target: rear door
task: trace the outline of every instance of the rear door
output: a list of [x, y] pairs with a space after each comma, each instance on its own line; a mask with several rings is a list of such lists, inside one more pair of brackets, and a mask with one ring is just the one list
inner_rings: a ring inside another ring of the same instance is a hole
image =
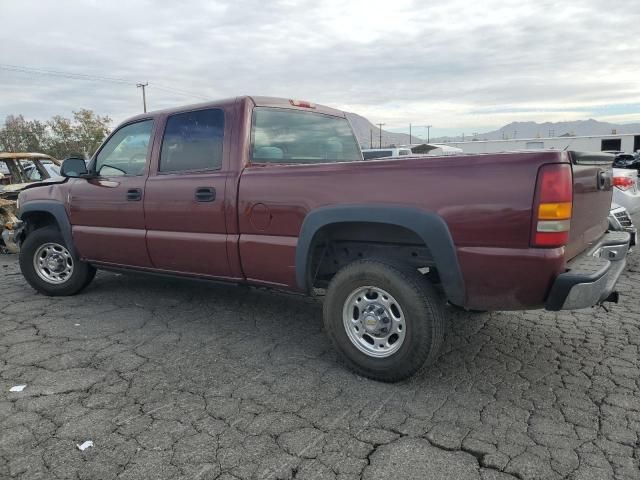
[[86, 259], [99, 262], [129, 266], [151, 267], [147, 251], [145, 237], [145, 223], [143, 207], [143, 193], [148, 171], [153, 125], [153, 120], [148, 119], [124, 125], [112, 134], [97, 154], [92, 169], [99, 175], [95, 178], [74, 180], [70, 193], [70, 216], [74, 242], [81, 256]]
[[573, 171], [573, 207], [569, 243], [566, 248], [566, 260], [571, 259], [586, 249], [591, 244], [598, 240], [608, 228], [608, 217], [611, 206], [612, 194], [612, 164], [614, 159], [613, 155], [598, 153], [569, 152]]
[[223, 166], [223, 147], [225, 136], [225, 114], [223, 109], [211, 108], [173, 114], [167, 117], [158, 160], [146, 184], [144, 205], [147, 231], [147, 247], [154, 268], [173, 272], [226, 278], [230, 276], [227, 248], [227, 234], [225, 222], [225, 189], [228, 172]]

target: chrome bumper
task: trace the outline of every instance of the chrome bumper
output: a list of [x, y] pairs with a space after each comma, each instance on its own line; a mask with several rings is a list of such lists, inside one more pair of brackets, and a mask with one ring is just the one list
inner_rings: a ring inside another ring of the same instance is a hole
[[615, 285], [626, 264], [626, 257], [629, 250], [630, 234], [626, 232], [609, 232], [603, 236], [599, 243], [586, 252], [572, 260], [567, 266], [567, 271], [557, 277], [548, 296], [545, 306], [546, 310], [572, 310], [591, 307], [607, 300], [614, 291]]

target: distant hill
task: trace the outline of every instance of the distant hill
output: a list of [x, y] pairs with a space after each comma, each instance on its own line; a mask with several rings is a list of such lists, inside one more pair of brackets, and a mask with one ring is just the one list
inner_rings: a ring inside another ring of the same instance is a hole
[[[626, 124], [616, 124], [589, 119], [585, 120], [566, 122], [512, 122], [496, 130], [475, 135], [470, 133], [465, 135], [464, 140], [471, 140], [475, 138], [479, 140], [495, 140], [517, 138], [535, 138], [596, 135], [609, 135], [614, 131], [618, 134], [640, 134], [640, 123]], [[373, 148], [378, 148], [379, 142], [379, 127], [364, 117], [354, 113], [347, 112], [346, 114], [351, 123], [357, 138], [362, 148], [370, 148], [371, 142], [371, 132], [373, 132]], [[390, 132], [383, 129], [382, 134], [382, 147], [393, 145], [409, 145], [409, 134]], [[462, 134], [461, 136], [430, 138], [431, 142], [439, 143], [450, 141], [463, 141]], [[412, 140], [414, 144], [424, 142], [423, 138], [413, 135]]]
[[[353, 129], [362, 148], [370, 148], [372, 131], [373, 133], [373, 148], [378, 148], [380, 139], [379, 134], [379, 127], [360, 115], [354, 113], [346, 112], [347, 117], [351, 123]], [[409, 144], [409, 134], [389, 132], [383, 129], [382, 134], [382, 147], [393, 145], [404, 145]], [[424, 141], [415, 136], [412, 136], [413, 143], [418, 143]]]
[[[616, 124], [589, 119], [587, 120], [565, 122], [546, 122], [542, 123], [532, 122], [512, 122], [497, 130], [492, 131], [475, 135], [469, 134], [465, 135], [465, 140], [471, 140], [474, 138], [481, 140], [493, 140], [519, 138], [536, 138], [574, 136], [601, 135], [609, 135], [614, 131], [618, 134], [627, 134], [640, 133], [640, 123], [626, 124]], [[459, 136], [434, 139], [434, 141], [462, 141], [462, 135]]]

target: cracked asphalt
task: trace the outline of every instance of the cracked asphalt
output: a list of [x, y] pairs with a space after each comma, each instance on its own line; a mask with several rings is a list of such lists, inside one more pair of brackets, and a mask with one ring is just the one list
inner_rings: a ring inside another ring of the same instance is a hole
[[[246, 479], [279, 478], [316, 479], [561, 479], [640, 479], [640, 303], [637, 294], [640, 277], [640, 257], [635, 251], [619, 284], [621, 303], [610, 307], [609, 314], [601, 309], [554, 313], [538, 311], [471, 314], [453, 312], [444, 352], [437, 364], [401, 384], [382, 384], [355, 376], [340, 365], [322, 329], [321, 304], [311, 299], [243, 287], [225, 286], [150, 277], [100, 273], [83, 295], [53, 299], [35, 293], [20, 276], [16, 255], [0, 255], [0, 478], [129, 479]], [[91, 439], [95, 445], [81, 452], [76, 445]], [[27, 384], [23, 392], [8, 392], [12, 385]]]

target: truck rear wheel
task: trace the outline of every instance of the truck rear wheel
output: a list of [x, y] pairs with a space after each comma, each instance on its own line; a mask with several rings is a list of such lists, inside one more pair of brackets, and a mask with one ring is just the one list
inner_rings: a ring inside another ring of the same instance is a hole
[[420, 273], [412, 269], [375, 259], [367, 259], [354, 262], [346, 266], [335, 275], [328, 287], [323, 308], [325, 330], [348, 366], [360, 375], [380, 381], [393, 382], [407, 378], [417, 372], [423, 365], [436, 359], [443, 341], [445, 328], [444, 303], [432, 286]]
[[45, 227], [31, 232], [27, 237], [21, 247], [19, 258], [20, 267], [24, 277], [31, 286], [39, 292], [49, 296], [63, 296], [74, 295], [86, 287], [94, 278], [96, 271], [94, 267], [84, 262], [74, 259], [67, 247], [60, 231], [52, 227]]

